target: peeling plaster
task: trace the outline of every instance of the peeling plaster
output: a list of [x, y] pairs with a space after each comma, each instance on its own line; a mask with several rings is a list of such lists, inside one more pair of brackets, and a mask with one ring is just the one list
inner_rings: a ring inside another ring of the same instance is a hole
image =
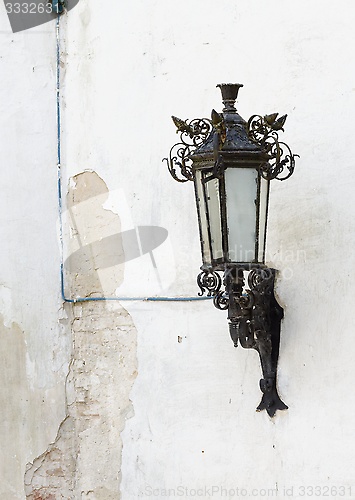
[[70, 499], [74, 498], [75, 473], [77, 448], [75, 441], [75, 420], [71, 417], [67, 417], [61, 424], [55, 442], [48, 448], [46, 452], [34, 460], [33, 464], [28, 464], [25, 476], [25, 488], [26, 498], [32, 500], [56, 500], [62, 498]]
[[[112, 296], [116, 288], [123, 283], [124, 267], [124, 253], [121, 232], [121, 221], [117, 214], [103, 207], [109, 196], [108, 187], [96, 172], [86, 171], [75, 176], [69, 180], [67, 200], [67, 208], [64, 219], [65, 253], [65, 280], [68, 285], [69, 295], [73, 298], [77, 297]], [[109, 246], [105, 243], [109, 241]]]
[[[60, 426], [55, 440], [42, 455], [29, 464], [25, 476], [25, 486], [26, 498], [30, 500], [73, 499], [85, 498], [89, 499], [116, 500], [120, 498], [122, 447], [121, 433], [125, 426], [125, 420], [135, 414], [129, 397], [137, 372], [137, 333], [130, 315], [119, 303], [88, 302], [64, 305], [69, 318], [68, 327], [71, 331], [73, 347], [72, 358], [66, 383], [66, 406], [67, 416]], [[74, 251], [81, 241], [90, 242], [120, 231], [120, 220], [118, 215], [102, 207], [109, 193], [106, 184], [95, 172], [84, 172], [69, 180], [67, 201], [70, 212], [70, 224], [68, 228], [69, 241], [68, 248]], [[89, 296], [93, 293], [112, 293], [123, 279], [123, 264], [109, 267], [103, 275], [96, 265], [98, 255], [83, 254], [85, 273], [78, 260], [76, 269], [71, 269], [68, 275], [69, 283], [74, 295]]]

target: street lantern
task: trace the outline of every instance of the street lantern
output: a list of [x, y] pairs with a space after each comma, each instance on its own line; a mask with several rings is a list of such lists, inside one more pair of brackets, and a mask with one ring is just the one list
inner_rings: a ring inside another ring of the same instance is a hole
[[[257, 410], [266, 409], [270, 416], [274, 416], [276, 410], [288, 409], [277, 394], [276, 377], [280, 337], [280, 326], [283, 310], [276, 300], [274, 294], [275, 270], [265, 266], [265, 250], [270, 181], [274, 179], [285, 180], [294, 172], [295, 157], [288, 146], [279, 140], [278, 136], [286, 120], [286, 115], [279, 117], [277, 113], [264, 116], [254, 115], [246, 122], [237, 112], [235, 103], [241, 84], [219, 84], [224, 106], [222, 113], [212, 110], [211, 119], [194, 119], [190, 121], [172, 117], [181, 141], [171, 148], [167, 164], [172, 177], [179, 182], [194, 181], [203, 265], [197, 280], [201, 296], [205, 293], [212, 296], [216, 307], [228, 311], [229, 328], [234, 345], [257, 350], [260, 356], [263, 374], [260, 385], [263, 396]], [[224, 273], [223, 280], [220, 273]]]

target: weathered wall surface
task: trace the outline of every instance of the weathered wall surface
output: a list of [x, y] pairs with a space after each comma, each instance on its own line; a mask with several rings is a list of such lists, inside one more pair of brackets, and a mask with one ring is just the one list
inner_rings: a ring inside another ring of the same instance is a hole
[[103, 301], [97, 304], [88, 303], [74, 306], [71, 331], [73, 338], [73, 355], [66, 384], [67, 394], [66, 404], [67, 416], [61, 425], [54, 443], [40, 456], [28, 465], [25, 477], [25, 490], [28, 499], [33, 500], [53, 498], [58, 499], [63, 498], [73, 500], [80, 498], [111, 500], [119, 498], [119, 490], [121, 479], [121, 460], [122, 444], [120, 434], [124, 427], [126, 419], [133, 415], [133, 409], [128, 396], [136, 374], [136, 339], [134, 326], [128, 313], [119, 306], [107, 307]]
[[[62, 498], [69, 499], [86, 498], [106, 500], [119, 498], [122, 444], [120, 434], [124, 427], [126, 419], [133, 415], [133, 410], [129, 397], [130, 390], [136, 375], [136, 332], [131, 318], [118, 302], [92, 301], [66, 305], [69, 319], [67, 326], [72, 337], [73, 351], [66, 383], [66, 417], [59, 429], [55, 442], [48, 447], [47, 451], [28, 465], [25, 477], [26, 497], [31, 500], [42, 498]], [[87, 171], [74, 176], [68, 183], [66, 210], [63, 219], [66, 244], [65, 281], [73, 296], [87, 298], [111, 296], [124, 279], [123, 248], [120, 241], [121, 225], [119, 216], [103, 206], [108, 197], [108, 189], [104, 181], [94, 172]]]
[[[2, 180], [0, 300], [1, 328], [0, 399], [4, 414], [1, 420], [0, 498], [79, 498], [135, 500], [139, 497], [172, 498], [176, 496], [273, 498], [327, 496], [349, 498], [355, 494], [352, 371], [354, 228], [352, 113], [355, 104], [352, 24], [355, 8], [351, 1], [280, 1], [136, 1], [126, 4], [110, 1], [99, 7], [90, 0], [84, 0], [61, 20], [62, 154], [65, 292], [67, 299], [159, 295], [195, 295], [200, 256], [192, 186], [175, 184], [161, 162], [176, 138], [169, 116], [191, 117], [208, 116], [212, 107], [221, 109], [217, 82], [243, 82], [238, 109], [243, 117], [277, 111], [289, 114], [284, 138], [300, 156], [294, 175], [284, 183], [272, 183], [267, 252], [269, 264], [280, 270], [277, 291], [286, 313], [282, 326], [278, 391], [290, 408], [273, 419], [254, 411], [260, 399], [260, 370], [256, 353], [233, 349], [224, 315], [207, 302], [182, 303], [130, 301], [89, 302], [63, 305], [60, 295], [60, 247], [57, 234], [55, 83], [55, 26], [51, 24], [12, 36], [1, 5], [2, 76]], [[169, 238], [150, 252], [131, 253], [122, 236], [142, 225], [167, 229]]]
[[0, 398], [1, 403], [0, 440], [0, 497], [7, 500], [24, 499], [24, 476], [26, 463], [41, 454], [55, 438], [60, 423], [65, 417], [65, 378], [68, 372], [71, 344], [69, 332], [60, 320], [67, 318], [61, 307], [58, 283], [60, 262], [56, 226], [58, 216], [56, 198], [56, 136], [52, 134], [56, 126], [54, 93], [55, 89], [55, 33], [52, 26], [38, 28], [29, 33], [11, 34], [2, 1], [0, 6], [1, 80], [1, 179], [0, 214], [1, 247], [0, 292], [1, 329]]

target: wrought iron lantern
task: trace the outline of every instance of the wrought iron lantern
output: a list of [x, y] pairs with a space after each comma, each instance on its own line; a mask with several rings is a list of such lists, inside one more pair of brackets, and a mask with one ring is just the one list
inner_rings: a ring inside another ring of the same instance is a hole
[[283, 130], [287, 115], [279, 117], [277, 113], [264, 116], [254, 115], [246, 122], [237, 112], [235, 103], [241, 84], [219, 84], [224, 106], [222, 113], [212, 110], [211, 119], [182, 120], [172, 116], [181, 140], [171, 148], [169, 156], [166, 160], [171, 175], [179, 182], [194, 181], [203, 264], [197, 280], [201, 296], [205, 293], [213, 297], [214, 305], [219, 309], [228, 311], [230, 334], [235, 346], [239, 344], [245, 348], [253, 348], [259, 353], [263, 375], [259, 385], [263, 395], [258, 411], [265, 409], [271, 417], [279, 410], [288, 409], [277, 394], [276, 379], [280, 337], [280, 324], [283, 317], [283, 310], [276, 300], [274, 294], [274, 283], [276, 271], [265, 266], [265, 250], [270, 181], [274, 179], [285, 180], [293, 174], [295, 163], [295, 157], [288, 146], [279, 140], [279, 132]]

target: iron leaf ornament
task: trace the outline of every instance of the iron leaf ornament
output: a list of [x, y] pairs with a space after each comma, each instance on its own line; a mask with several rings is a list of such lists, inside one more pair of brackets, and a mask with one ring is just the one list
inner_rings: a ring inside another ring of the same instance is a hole
[[278, 118], [278, 113], [274, 113], [263, 117], [259, 115], [252, 115], [249, 119], [246, 125], [248, 136], [255, 143], [262, 147], [269, 157], [268, 161], [260, 165], [260, 172], [263, 177], [268, 180], [276, 179], [281, 180], [286, 180], [293, 174], [295, 166], [295, 158], [300, 156], [292, 153], [291, 149], [286, 143], [279, 141], [278, 132], [284, 131], [283, 127], [286, 121], [287, 116], [286, 114]]
[[203, 144], [210, 134], [212, 129], [212, 124], [211, 120], [198, 118], [190, 121], [181, 119], [174, 116], [171, 117], [177, 129], [176, 132], [180, 134], [180, 141], [173, 146], [170, 150], [168, 159], [167, 157], [162, 160], [167, 162], [168, 169], [171, 175], [177, 182], [182, 182], [193, 181], [192, 162], [189, 156], [202, 144]]
[[[223, 115], [212, 109], [211, 119], [195, 119], [188, 121], [172, 116], [173, 123], [177, 128], [176, 132], [180, 134], [180, 141], [171, 148], [168, 158], [163, 159], [167, 164], [169, 172], [176, 181], [181, 182], [193, 181], [192, 162], [189, 156], [213, 134], [213, 140], [215, 163], [213, 175], [205, 180], [207, 181], [219, 177], [223, 167], [223, 159], [218, 153], [222, 150], [226, 135], [226, 127]], [[286, 121], [287, 115], [278, 117], [278, 112], [263, 116], [259, 115], [252, 115], [245, 126], [249, 139], [262, 148], [268, 156], [268, 161], [259, 165], [260, 172], [263, 177], [268, 180], [276, 179], [281, 180], [286, 180], [293, 174], [295, 166], [295, 158], [300, 156], [293, 153], [287, 144], [279, 140], [278, 132], [285, 131], [283, 127]], [[176, 169], [180, 170], [178, 175]]]

